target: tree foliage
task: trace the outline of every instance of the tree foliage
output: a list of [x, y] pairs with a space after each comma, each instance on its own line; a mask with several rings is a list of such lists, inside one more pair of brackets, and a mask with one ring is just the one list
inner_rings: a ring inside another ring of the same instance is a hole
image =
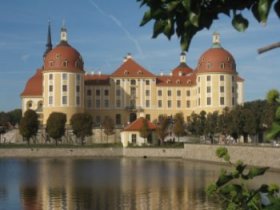
[[104, 132], [107, 137], [107, 143], [108, 141], [108, 136], [114, 134], [114, 130], [115, 126], [113, 119], [108, 116], [107, 115], [104, 119], [103, 124], [102, 122], [102, 126], [104, 130]]
[[[218, 157], [223, 159], [231, 167], [228, 169], [222, 169], [219, 176], [217, 180], [209, 185], [206, 190], [207, 194], [212, 198], [214, 197], [216, 200], [221, 202], [223, 209], [232, 210], [251, 210], [274, 209], [280, 209], [280, 204], [279, 199], [276, 194], [279, 193], [279, 187], [273, 184], [269, 186], [270, 185], [263, 184], [255, 189], [248, 186], [249, 180], [253, 179], [258, 176], [264, 175], [268, 168], [269, 167], [249, 167], [241, 161], [237, 161], [235, 164], [230, 161], [230, 156], [227, 149], [223, 147], [217, 149], [216, 154]], [[267, 196], [268, 202], [266, 203], [262, 202], [262, 196]]]
[[186, 135], [185, 128], [185, 124], [184, 117], [183, 113], [176, 113], [174, 119], [173, 132], [178, 139], [179, 141], [179, 138], [185, 135]]
[[71, 125], [74, 133], [76, 137], [80, 139], [82, 146], [84, 143], [85, 137], [88, 136], [92, 135], [92, 132], [93, 120], [91, 115], [87, 113], [76, 113], [71, 117], [70, 122]]
[[143, 26], [154, 19], [153, 36], [151, 37], [155, 38], [160, 34], [164, 34], [169, 40], [175, 33], [180, 39], [181, 47], [183, 51], [188, 50], [191, 41], [196, 33], [204, 29], [209, 29], [215, 20], [219, 19], [219, 15], [222, 14], [226, 15], [232, 19], [232, 26], [238, 31], [243, 32], [249, 27], [249, 21], [244, 15], [244, 11], [250, 10], [254, 18], [260, 23], [265, 24], [269, 15], [271, 7], [273, 6], [276, 13], [280, 18], [280, 0], [137, 0], [141, 6], [146, 6], [147, 10], [142, 19], [140, 26]]
[[24, 114], [24, 115], [20, 122], [19, 129], [20, 133], [23, 137], [23, 139], [27, 141], [28, 145], [30, 144], [30, 139], [35, 137], [37, 134], [39, 126], [38, 116], [36, 112], [32, 110], [27, 110]]
[[58, 112], [52, 112], [49, 116], [47, 121], [46, 130], [47, 134], [52, 138], [55, 140], [56, 145], [59, 143], [57, 142], [62, 140], [60, 139], [64, 136], [65, 132], [66, 116], [66, 114]]
[[164, 142], [165, 137], [168, 135], [168, 128], [170, 123], [169, 122], [169, 117], [166, 115], [160, 115], [158, 119], [157, 124], [156, 133], [159, 139], [160, 139], [160, 143], [163, 144]]
[[139, 133], [140, 131], [140, 136], [146, 140], [150, 134], [151, 133], [151, 129], [150, 131], [148, 124], [148, 120], [144, 118], [143, 121], [142, 128], [141, 126]]
[[20, 109], [15, 109], [13, 110], [12, 110], [8, 112], [0, 112], [0, 126], [3, 126], [8, 127], [10, 125], [16, 126], [14, 125], [19, 124], [22, 117], [22, 110]]

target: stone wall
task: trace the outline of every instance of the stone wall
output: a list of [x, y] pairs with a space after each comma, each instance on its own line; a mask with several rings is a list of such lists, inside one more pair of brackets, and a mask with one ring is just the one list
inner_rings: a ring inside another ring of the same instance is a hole
[[[236, 146], [233, 145], [229, 146], [225, 146], [228, 150], [231, 157], [231, 162], [236, 162], [237, 160], [241, 160], [245, 163], [249, 165], [258, 166], [266, 166], [270, 167], [274, 169], [280, 169], [280, 148], [276, 147], [272, 147], [250, 146]], [[212, 145], [190, 144], [185, 144], [183, 158], [186, 159], [203, 161], [216, 162], [220, 163], [225, 162], [220, 159], [216, 157], [216, 149], [223, 145]]]
[[183, 147], [182, 149], [178, 148], [174, 149], [170, 148], [132, 148], [126, 148], [124, 149], [123, 150], [123, 156], [126, 157], [148, 157], [167, 158], [182, 158], [184, 151]]

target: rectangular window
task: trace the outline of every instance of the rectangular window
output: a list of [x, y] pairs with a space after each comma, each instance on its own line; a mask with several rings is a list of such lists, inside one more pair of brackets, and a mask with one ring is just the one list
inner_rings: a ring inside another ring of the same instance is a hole
[[63, 85], [62, 88], [63, 92], [67, 92], [67, 85]]
[[209, 86], [207, 86], [207, 93], [211, 93], [211, 87]]
[[120, 96], [121, 95], [121, 91], [122, 90], [118, 89], [116, 91], [116, 96]]
[[53, 74], [49, 74], [49, 80], [53, 80]]
[[189, 108], [190, 108], [190, 101], [188, 99], [186, 102], [186, 107]]
[[80, 75], [78, 74], [76, 77], [77, 81], [80, 81], [81, 79]]
[[220, 92], [223, 93], [224, 93], [224, 86], [220, 86]]
[[211, 81], [211, 76], [209, 74], [207, 77], [207, 81]]
[[162, 96], [162, 90], [158, 90], [158, 96]]
[[150, 90], [146, 90], [145, 93], [146, 91], [146, 96], [150, 96]]
[[224, 97], [220, 97], [220, 105], [224, 105]]
[[116, 125], [121, 125], [121, 114], [116, 114], [115, 119]]
[[234, 93], [235, 89], [233, 85], [232, 88], [232, 93]]
[[65, 80], [67, 80], [67, 74], [65, 73], [62, 74], [62, 79]]
[[198, 106], [200, 106], [200, 98], [198, 98]]
[[234, 82], [235, 81], [235, 77], [233, 75], [232, 77], [232, 82]]
[[200, 94], [200, 87], [198, 87], [198, 94]]
[[109, 90], [107, 89], [104, 90], [104, 95], [107, 96], [109, 96]]
[[118, 98], [118, 100], [116, 100], [116, 107], [120, 108], [121, 106], [121, 102]]
[[76, 92], [79, 93], [80, 91], [80, 86], [76, 86]]
[[146, 100], [146, 107], [150, 107], [150, 100]]
[[168, 90], [167, 95], [169, 96], [173, 95], [172, 94], [171, 90]]
[[92, 107], [92, 102], [93, 101], [89, 100], [87, 102], [87, 107], [90, 108]]
[[136, 96], [136, 88], [135, 87], [131, 87], [130, 90], [131, 96]]
[[186, 92], [186, 96], [190, 96], [190, 90], [187, 90]]
[[49, 92], [53, 92], [53, 86], [51, 84], [49, 87]]
[[220, 81], [224, 81], [224, 75], [220, 75]]
[[96, 89], [96, 96], [100, 96], [100, 89]]
[[110, 100], [106, 99], [104, 101], [104, 107], [107, 108], [109, 107], [109, 101]]
[[89, 88], [87, 91], [87, 95], [90, 96], [92, 95], [92, 92]]
[[177, 108], [180, 108], [181, 106], [181, 101], [179, 100], [177, 100]]
[[232, 97], [232, 103], [233, 107], [235, 104], [235, 99], [236, 98]]
[[120, 85], [120, 80], [116, 80], [116, 85]]
[[79, 105], [80, 105], [80, 97], [78, 95], [76, 98], [76, 104]]
[[96, 108], [100, 108], [100, 100], [96, 100]]
[[53, 96], [49, 96], [49, 105], [52, 105], [53, 103]]
[[151, 83], [149, 82], [151, 81], [147, 80], [145, 81], [146, 85], [149, 85]]
[[168, 108], [171, 108], [172, 106], [172, 101], [170, 100], [168, 100], [167, 103]]
[[207, 97], [207, 105], [211, 105], [211, 97]]
[[137, 138], [136, 134], [132, 134], [131, 137], [131, 142], [134, 144], [136, 144], [136, 136]]
[[162, 100], [158, 100], [158, 107], [161, 108], [162, 106]]
[[62, 104], [65, 105], [67, 104], [67, 96], [62, 96]]
[[181, 95], [181, 91], [179, 90], [177, 90], [177, 96], [180, 97]]

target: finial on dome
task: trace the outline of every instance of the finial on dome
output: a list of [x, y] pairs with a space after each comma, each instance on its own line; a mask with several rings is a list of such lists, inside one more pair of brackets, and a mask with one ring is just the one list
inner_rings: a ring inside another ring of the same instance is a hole
[[180, 63], [186, 63], [186, 53], [185, 52], [181, 52], [180, 57]]
[[67, 30], [65, 26], [65, 20], [63, 19], [61, 30], [61, 38], [60, 36], [61, 41], [63, 41], [67, 42]]
[[46, 49], [43, 56], [45, 59], [45, 55], [46, 56], [48, 52], [52, 50], [52, 46], [51, 35], [51, 24], [49, 19], [48, 21], [48, 31], [47, 38]]
[[220, 48], [221, 47], [220, 38], [220, 34], [218, 32], [214, 32], [212, 38], [212, 45], [213, 43], [212, 47], [215, 48]]

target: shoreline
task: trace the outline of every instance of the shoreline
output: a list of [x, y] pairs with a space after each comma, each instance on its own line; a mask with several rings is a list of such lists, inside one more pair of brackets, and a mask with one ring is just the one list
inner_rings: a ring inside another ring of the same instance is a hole
[[183, 148], [123, 148], [119, 147], [79, 148], [6, 148], [0, 148], [0, 159], [3, 158], [61, 158], [65, 157], [86, 158], [110, 157], [139, 158], [174, 158], [205, 162], [217, 164], [224, 164], [224, 161], [216, 157], [215, 152], [217, 148], [223, 146], [227, 148], [231, 157], [231, 161], [235, 162], [238, 160], [243, 160], [247, 164], [253, 166], [265, 166], [270, 167], [271, 170], [280, 172], [280, 148], [266, 147], [256, 147], [232, 145], [231, 146], [225, 145], [212, 145], [190, 144], [185, 144]]

